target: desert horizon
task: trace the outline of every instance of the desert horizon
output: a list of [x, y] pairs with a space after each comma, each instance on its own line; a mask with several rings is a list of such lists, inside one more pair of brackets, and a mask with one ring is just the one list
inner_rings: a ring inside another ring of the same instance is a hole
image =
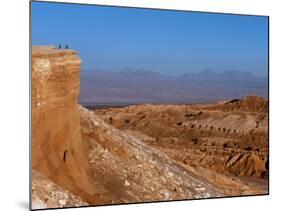
[[[89, 110], [101, 109], [116, 108], [122, 108], [132, 106], [140, 106], [149, 105], [154, 106], [152, 105], [158, 106], [156, 105], [163, 106], [177, 106], [196, 105], [203, 105], [218, 104], [233, 101], [243, 100], [244, 98], [239, 98], [241, 99], [236, 98], [234, 99], [221, 99], [217, 101], [212, 101], [208, 102], [208, 101], [200, 103], [192, 102], [194, 103], [161, 103], [145, 102], [125, 103], [113, 103], [115, 102], [109, 103], [105, 103], [101, 102], [97, 103], [81, 102], [78, 103]], [[266, 97], [255, 95], [247, 95], [249, 96], [245, 96], [245, 98], [249, 97], [259, 97], [265, 100], [266, 101], [268, 101], [268, 98]]]
[[179, 75], [169, 76], [150, 71], [126, 69], [118, 72], [101, 70], [95, 71], [81, 71], [81, 89], [79, 99], [80, 104], [87, 106], [100, 105], [106, 106], [109, 105], [119, 105], [144, 104], [148, 103], [155, 104], [185, 104], [214, 103], [220, 101], [241, 98], [252, 95], [268, 98], [268, 77], [256, 76], [248, 72], [238, 71], [225, 71], [220, 73], [210, 70], [206, 70], [195, 73], [186, 73]]

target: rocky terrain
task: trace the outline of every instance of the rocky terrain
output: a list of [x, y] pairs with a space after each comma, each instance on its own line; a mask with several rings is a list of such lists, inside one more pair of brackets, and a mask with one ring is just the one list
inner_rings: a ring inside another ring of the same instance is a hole
[[32, 208], [35, 209], [51, 208], [72, 207], [87, 206], [88, 204], [82, 200], [79, 196], [76, 196], [64, 189], [47, 178], [47, 177], [33, 169], [32, 174]]
[[90, 168], [87, 156], [85, 153], [85, 143], [81, 140], [80, 119], [80, 114], [78, 108], [77, 99], [80, 88], [80, 65], [81, 61], [73, 50], [61, 50], [50, 47], [33, 47], [32, 50], [32, 168], [41, 173], [60, 186], [77, 195], [81, 196], [85, 200], [94, 199], [94, 194], [95, 186], [89, 174]]
[[209, 198], [245, 194], [263, 194], [267, 192], [268, 161], [267, 124], [268, 115], [266, 111], [248, 111], [244, 105], [237, 110], [230, 108], [231, 111], [224, 111], [219, 108], [203, 105], [145, 105], [97, 110], [93, 112], [79, 105], [77, 100], [80, 88], [80, 60], [74, 50], [56, 49], [52, 46], [42, 47], [32, 47], [32, 188], [32, 209], [92, 205], [113, 204], [182, 199]]
[[80, 106], [82, 139], [86, 141], [89, 145], [88, 155], [91, 165], [93, 178], [101, 185], [104, 190], [100, 193], [100, 197], [111, 199], [106, 203], [119, 203], [163, 200], [184, 199], [215, 197], [223, 195], [219, 188], [212, 185], [202, 178], [198, 177], [192, 172], [184, 168], [176, 162], [170, 159], [158, 150], [147, 145], [141, 141], [141, 139], [133, 134], [124, 132], [117, 129], [100, 119], [92, 112]]
[[[268, 101], [262, 98], [254, 96], [250, 96], [241, 100], [238, 99], [220, 102], [215, 104], [189, 105], [138, 105], [119, 108], [98, 109], [94, 112], [103, 119], [114, 126], [128, 133], [140, 138], [143, 142], [157, 149], [179, 163], [187, 168], [193, 167], [195, 172], [202, 177], [224, 189], [225, 194], [235, 195], [257, 193], [267, 193], [268, 183]], [[236, 185], [228, 185], [234, 183]]]

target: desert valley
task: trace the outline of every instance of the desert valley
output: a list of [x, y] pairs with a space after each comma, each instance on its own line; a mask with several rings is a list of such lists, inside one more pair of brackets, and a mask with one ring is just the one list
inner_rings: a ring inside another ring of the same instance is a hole
[[123, 108], [99, 109], [93, 111], [101, 118], [121, 130], [138, 138], [143, 142], [159, 150], [173, 160], [212, 183], [223, 189], [224, 194], [231, 195], [266, 193], [268, 186], [267, 182], [268, 174], [268, 102], [260, 97], [250, 96], [244, 99], [221, 102], [214, 104], [192, 105], [146, 105], [130, 106]]
[[269, 104], [266, 98], [252, 95], [241, 98], [218, 100], [206, 103], [188, 104], [179, 103], [173, 104], [154, 104], [150, 103], [117, 107], [98, 108], [94, 106], [83, 106], [79, 104], [80, 82], [80, 67], [81, 61], [76, 52], [68, 49], [60, 49], [50, 46], [33, 46], [32, 51], [32, 204], [32, 209], [130, 203], [223, 197], [231, 196], [268, 194], [269, 161], [268, 140], [268, 122]]

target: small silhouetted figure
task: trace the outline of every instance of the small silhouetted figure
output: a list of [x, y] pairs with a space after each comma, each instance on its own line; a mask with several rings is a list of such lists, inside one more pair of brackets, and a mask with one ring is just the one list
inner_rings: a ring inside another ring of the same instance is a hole
[[60, 43], [58, 48], [61, 49], [61, 45]]
[[68, 49], [69, 48], [67, 44], [65, 47], [65, 49]]

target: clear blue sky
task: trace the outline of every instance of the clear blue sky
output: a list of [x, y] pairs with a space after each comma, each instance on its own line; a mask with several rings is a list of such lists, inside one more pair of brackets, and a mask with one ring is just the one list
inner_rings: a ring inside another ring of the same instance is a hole
[[67, 44], [78, 52], [83, 61], [82, 68], [88, 70], [97, 68], [115, 71], [128, 67], [134, 69], [145, 69], [166, 74], [180, 74], [186, 72], [194, 72], [206, 69], [212, 69], [218, 72], [233, 70], [249, 71], [257, 75], [267, 75], [267, 66], [268, 62], [267, 51], [268, 47], [267, 22], [267, 17], [247, 16], [200, 13], [128, 8], [78, 5], [72, 4], [46, 3], [32, 2], [32, 45], [50, 45]]

